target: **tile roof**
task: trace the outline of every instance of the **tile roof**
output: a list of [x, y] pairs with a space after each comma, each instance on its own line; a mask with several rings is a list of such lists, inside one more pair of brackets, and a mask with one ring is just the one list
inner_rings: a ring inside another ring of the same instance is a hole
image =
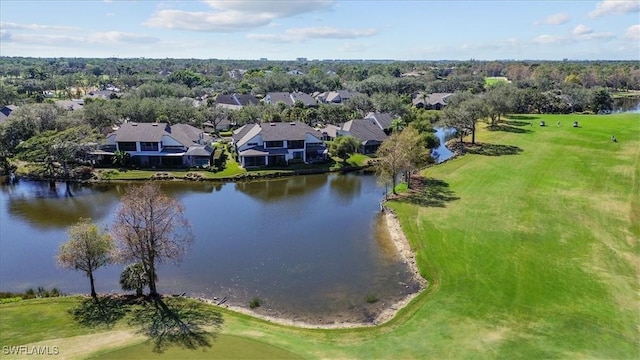
[[169, 136], [184, 146], [189, 147], [198, 144], [201, 139], [208, 141], [209, 137], [200, 130], [188, 124], [177, 124], [170, 126], [165, 123], [137, 123], [130, 122], [122, 124], [114, 133], [116, 137], [115, 141], [120, 142], [161, 142], [164, 136]]
[[342, 127], [342, 131], [346, 131], [346, 132], [360, 140], [363, 144], [373, 140], [381, 142], [387, 139], [388, 137], [376, 123], [374, 119], [357, 119], [355, 120], [351, 120], [345, 123]]
[[282, 102], [286, 105], [289, 106], [293, 106], [294, 102], [295, 101], [291, 98], [291, 94], [286, 92], [269, 92], [265, 97], [265, 99], [269, 98], [269, 103], [274, 105], [278, 103], [278, 102]]
[[261, 132], [264, 141], [294, 140], [303, 140], [306, 138], [306, 134], [310, 134], [320, 139], [321, 133], [304, 123], [300, 122], [281, 122], [279, 123], [263, 123]]
[[379, 127], [383, 130], [392, 128], [392, 122], [393, 124], [394, 117], [392, 114], [388, 113], [379, 113], [371, 112], [364, 118], [367, 118], [374, 119]]
[[305, 140], [307, 134], [314, 136], [320, 141], [321, 133], [303, 122], [280, 122], [277, 123], [248, 124], [234, 131], [233, 138], [237, 146], [242, 146], [257, 135], [261, 134], [264, 141], [302, 140]]

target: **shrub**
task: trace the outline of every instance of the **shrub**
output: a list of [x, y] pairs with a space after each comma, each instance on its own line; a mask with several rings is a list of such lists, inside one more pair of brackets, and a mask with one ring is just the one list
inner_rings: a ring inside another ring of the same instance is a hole
[[252, 309], [254, 309], [261, 306], [262, 304], [262, 300], [258, 297], [254, 297], [253, 299], [249, 301], [249, 307]]
[[373, 294], [368, 294], [365, 299], [367, 303], [372, 304], [378, 301], [378, 300], [377, 296]]

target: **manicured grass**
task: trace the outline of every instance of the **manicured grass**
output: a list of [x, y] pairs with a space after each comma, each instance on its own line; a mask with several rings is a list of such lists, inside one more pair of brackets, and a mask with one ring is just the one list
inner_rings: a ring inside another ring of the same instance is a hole
[[[388, 323], [379, 327], [337, 330], [301, 329], [282, 326], [223, 310], [224, 321], [219, 338], [223, 342], [243, 341], [229, 348], [212, 346], [204, 352], [172, 348], [167, 352], [172, 358], [221, 357], [231, 358], [246, 347], [251, 350], [258, 341], [306, 358], [435, 358], [526, 359], [569, 358], [632, 359], [640, 353], [638, 277], [640, 257], [640, 119], [637, 114], [601, 115], [535, 115], [509, 118], [500, 131], [478, 130], [476, 152], [425, 170], [428, 187], [411, 202], [390, 202], [416, 252], [420, 272], [430, 281], [429, 288]], [[68, 298], [0, 304], [0, 344], [21, 344], [83, 333], [81, 328], [65, 317]], [[155, 356], [148, 346], [133, 341], [125, 345], [96, 346], [95, 352], [101, 356], [150, 358]], [[577, 119], [581, 127], [573, 128], [569, 125]], [[545, 120], [549, 126], [538, 127], [539, 120]], [[609, 141], [612, 134], [616, 135], [618, 143]], [[271, 350], [263, 349], [265, 356], [272, 356]], [[115, 326], [127, 328], [126, 322]]]
[[89, 358], [92, 359], [102, 359], [106, 360], [111, 359], [117, 360], [124, 359], [142, 359], [146, 358], [163, 359], [200, 359], [204, 358], [209, 359], [303, 359], [300, 356], [280, 348], [255, 340], [243, 337], [228, 335], [218, 335], [211, 343], [211, 347], [207, 347], [194, 350], [186, 350], [182, 348], [173, 347], [161, 353], [153, 353], [152, 345], [147, 342], [103, 353]]
[[485, 86], [488, 86], [493, 85], [500, 82], [508, 82], [508, 79], [505, 77], [485, 77]]

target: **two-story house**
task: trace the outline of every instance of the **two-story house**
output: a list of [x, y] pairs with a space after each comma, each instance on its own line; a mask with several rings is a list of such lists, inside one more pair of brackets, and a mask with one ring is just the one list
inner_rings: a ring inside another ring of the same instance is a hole
[[326, 144], [321, 140], [321, 133], [309, 126], [301, 122], [247, 124], [234, 131], [233, 138], [239, 162], [242, 167], [278, 166], [296, 162], [310, 163], [326, 160], [327, 154]]
[[106, 144], [99, 155], [113, 156], [117, 150], [128, 152], [132, 162], [143, 167], [206, 166], [210, 165], [211, 157], [214, 150], [210, 145], [211, 140], [209, 136], [193, 126], [185, 124], [175, 124], [171, 126], [165, 123], [141, 123], [129, 122], [123, 124], [116, 130], [108, 135]]

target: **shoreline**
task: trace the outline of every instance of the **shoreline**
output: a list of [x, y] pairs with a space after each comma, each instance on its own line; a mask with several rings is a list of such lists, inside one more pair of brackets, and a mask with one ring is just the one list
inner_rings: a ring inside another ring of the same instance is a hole
[[413, 299], [424, 291], [428, 285], [428, 281], [421, 276], [418, 269], [414, 253], [403, 231], [400, 223], [395, 213], [390, 209], [383, 207], [384, 210], [382, 218], [389, 232], [390, 238], [398, 252], [404, 264], [407, 265], [411, 274], [411, 280], [415, 281], [419, 286], [418, 290], [405, 296], [400, 300], [385, 306], [382, 311], [378, 314], [373, 321], [369, 322], [332, 321], [328, 323], [318, 323], [296, 320], [289, 318], [272, 315], [262, 314], [242, 306], [234, 305], [217, 304], [218, 301], [206, 298], [198, 297], [192, 298], [217, 307], [223, 308], [269, 322], [280, 325], [311, 329], [340, 329], [366, 327], [378, 326], [387, 322], [394, 318], [398, 311], [407, 306]]

